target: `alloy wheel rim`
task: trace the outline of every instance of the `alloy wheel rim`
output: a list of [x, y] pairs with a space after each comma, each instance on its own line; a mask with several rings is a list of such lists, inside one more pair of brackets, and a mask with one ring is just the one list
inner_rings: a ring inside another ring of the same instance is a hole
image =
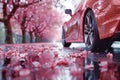
[[89, 14], [90, 15], [86, 15], [85, 19], [84, 28], [84, 38], [86, 46], [89, 48], [91, 47], [93, 43], [94, 33], [94, 25], [92, 16]]

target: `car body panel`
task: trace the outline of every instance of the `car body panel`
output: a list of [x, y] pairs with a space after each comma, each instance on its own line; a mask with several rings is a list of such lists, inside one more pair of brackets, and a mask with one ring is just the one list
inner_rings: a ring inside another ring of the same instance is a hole
[[67, 28], [67, 31], [65, 33], [65, 38], [67, 42], [84, 42], [83, 29], [83, 25], [84, 17], [88, 9], [94, 10], [93, 11], [95, 15], [96, 21], [98, 27], [98, 31], [100, 39], [102, 39], [110, 37], [114, 35], [114, 33], [119, 32], [120, 32], [120, 27], [119, 29], [120, 21], [120, 0], [83, 0], [79, 5], [77, 9], [76, 10], [75, 14], [71, 16], [71, 19], [67, 22], [65, 22], [63, 26]]

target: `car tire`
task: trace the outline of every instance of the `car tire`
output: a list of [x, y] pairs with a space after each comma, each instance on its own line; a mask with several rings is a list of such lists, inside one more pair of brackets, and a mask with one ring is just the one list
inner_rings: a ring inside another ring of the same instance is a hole
[[62, 43], [63, 47], [70, 47], [71, 43], [70, 42], [68, 43], [66, 42], [65, 37], [65, 31], [63, 26], [62, 29]]
[[84, 28], [84, 41], [88, 50], [93, 51], [91, 52], [98, 51], [99, 47], [100, 40], [99, 37], [97, 26], [94, 14], [92, 10], [91, 10], [87, 11], [87, 12], [84, 18], [84, 26], [83, 24]]
[[86, 45], [87, 49], [93, 52], [104, 52], [107, 48], [111, 46], [112, 42], [111, 40], [110, 42], [110, 38], [100, 40], [98, 32], [98, 29], [95, 17], [94, 12], [92, 10], [88, 10], [84, 18], [84, 25], [83, 23], [84, 31], [84, 41]]
[[96, 21], [95, 16], [92, 10], [91, 10], [87, 11], [87, 12], [84, 18], [84, 41], [86, 45], [87, 49], [93, 52], [103, 52], [113, 43], [108, 41], [110, 41], [110, 38], [105, 39], [101, 40], [100, 40], [98, 32], [97, 24]]

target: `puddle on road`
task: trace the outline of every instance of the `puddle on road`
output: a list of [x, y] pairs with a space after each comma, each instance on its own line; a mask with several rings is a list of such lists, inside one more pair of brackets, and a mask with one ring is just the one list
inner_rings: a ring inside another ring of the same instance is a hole
[[28, 45], [12, 45], [0, 46], [0, 80], [120, 80], [120, 64], [119, 60], [115, 60], [117, 59], [110, 53], [106, 55], [105, 53], [92, 53], [88, 51], [83, 51], [80, 49], [63, 49], [54, 45], [50, 44], [51, 45], [45, 44], [30, 44]]

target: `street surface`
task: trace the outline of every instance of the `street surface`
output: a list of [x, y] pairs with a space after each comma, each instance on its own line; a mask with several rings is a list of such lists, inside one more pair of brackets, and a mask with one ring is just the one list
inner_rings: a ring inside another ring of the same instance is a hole
[[34, 44], [20, 44], [4, 45], [0, 45], [0, 80], [120, 80], [120, 49], [118, 48], [113, 48], [112, 53], [109, 52], [105, 53], [91, 53], [90, 51], [86, 51], [85, 46], [84, 44], [74, 44], [69, 48], [63, 48], [61, 44], [62, 43], [38, 43]]

